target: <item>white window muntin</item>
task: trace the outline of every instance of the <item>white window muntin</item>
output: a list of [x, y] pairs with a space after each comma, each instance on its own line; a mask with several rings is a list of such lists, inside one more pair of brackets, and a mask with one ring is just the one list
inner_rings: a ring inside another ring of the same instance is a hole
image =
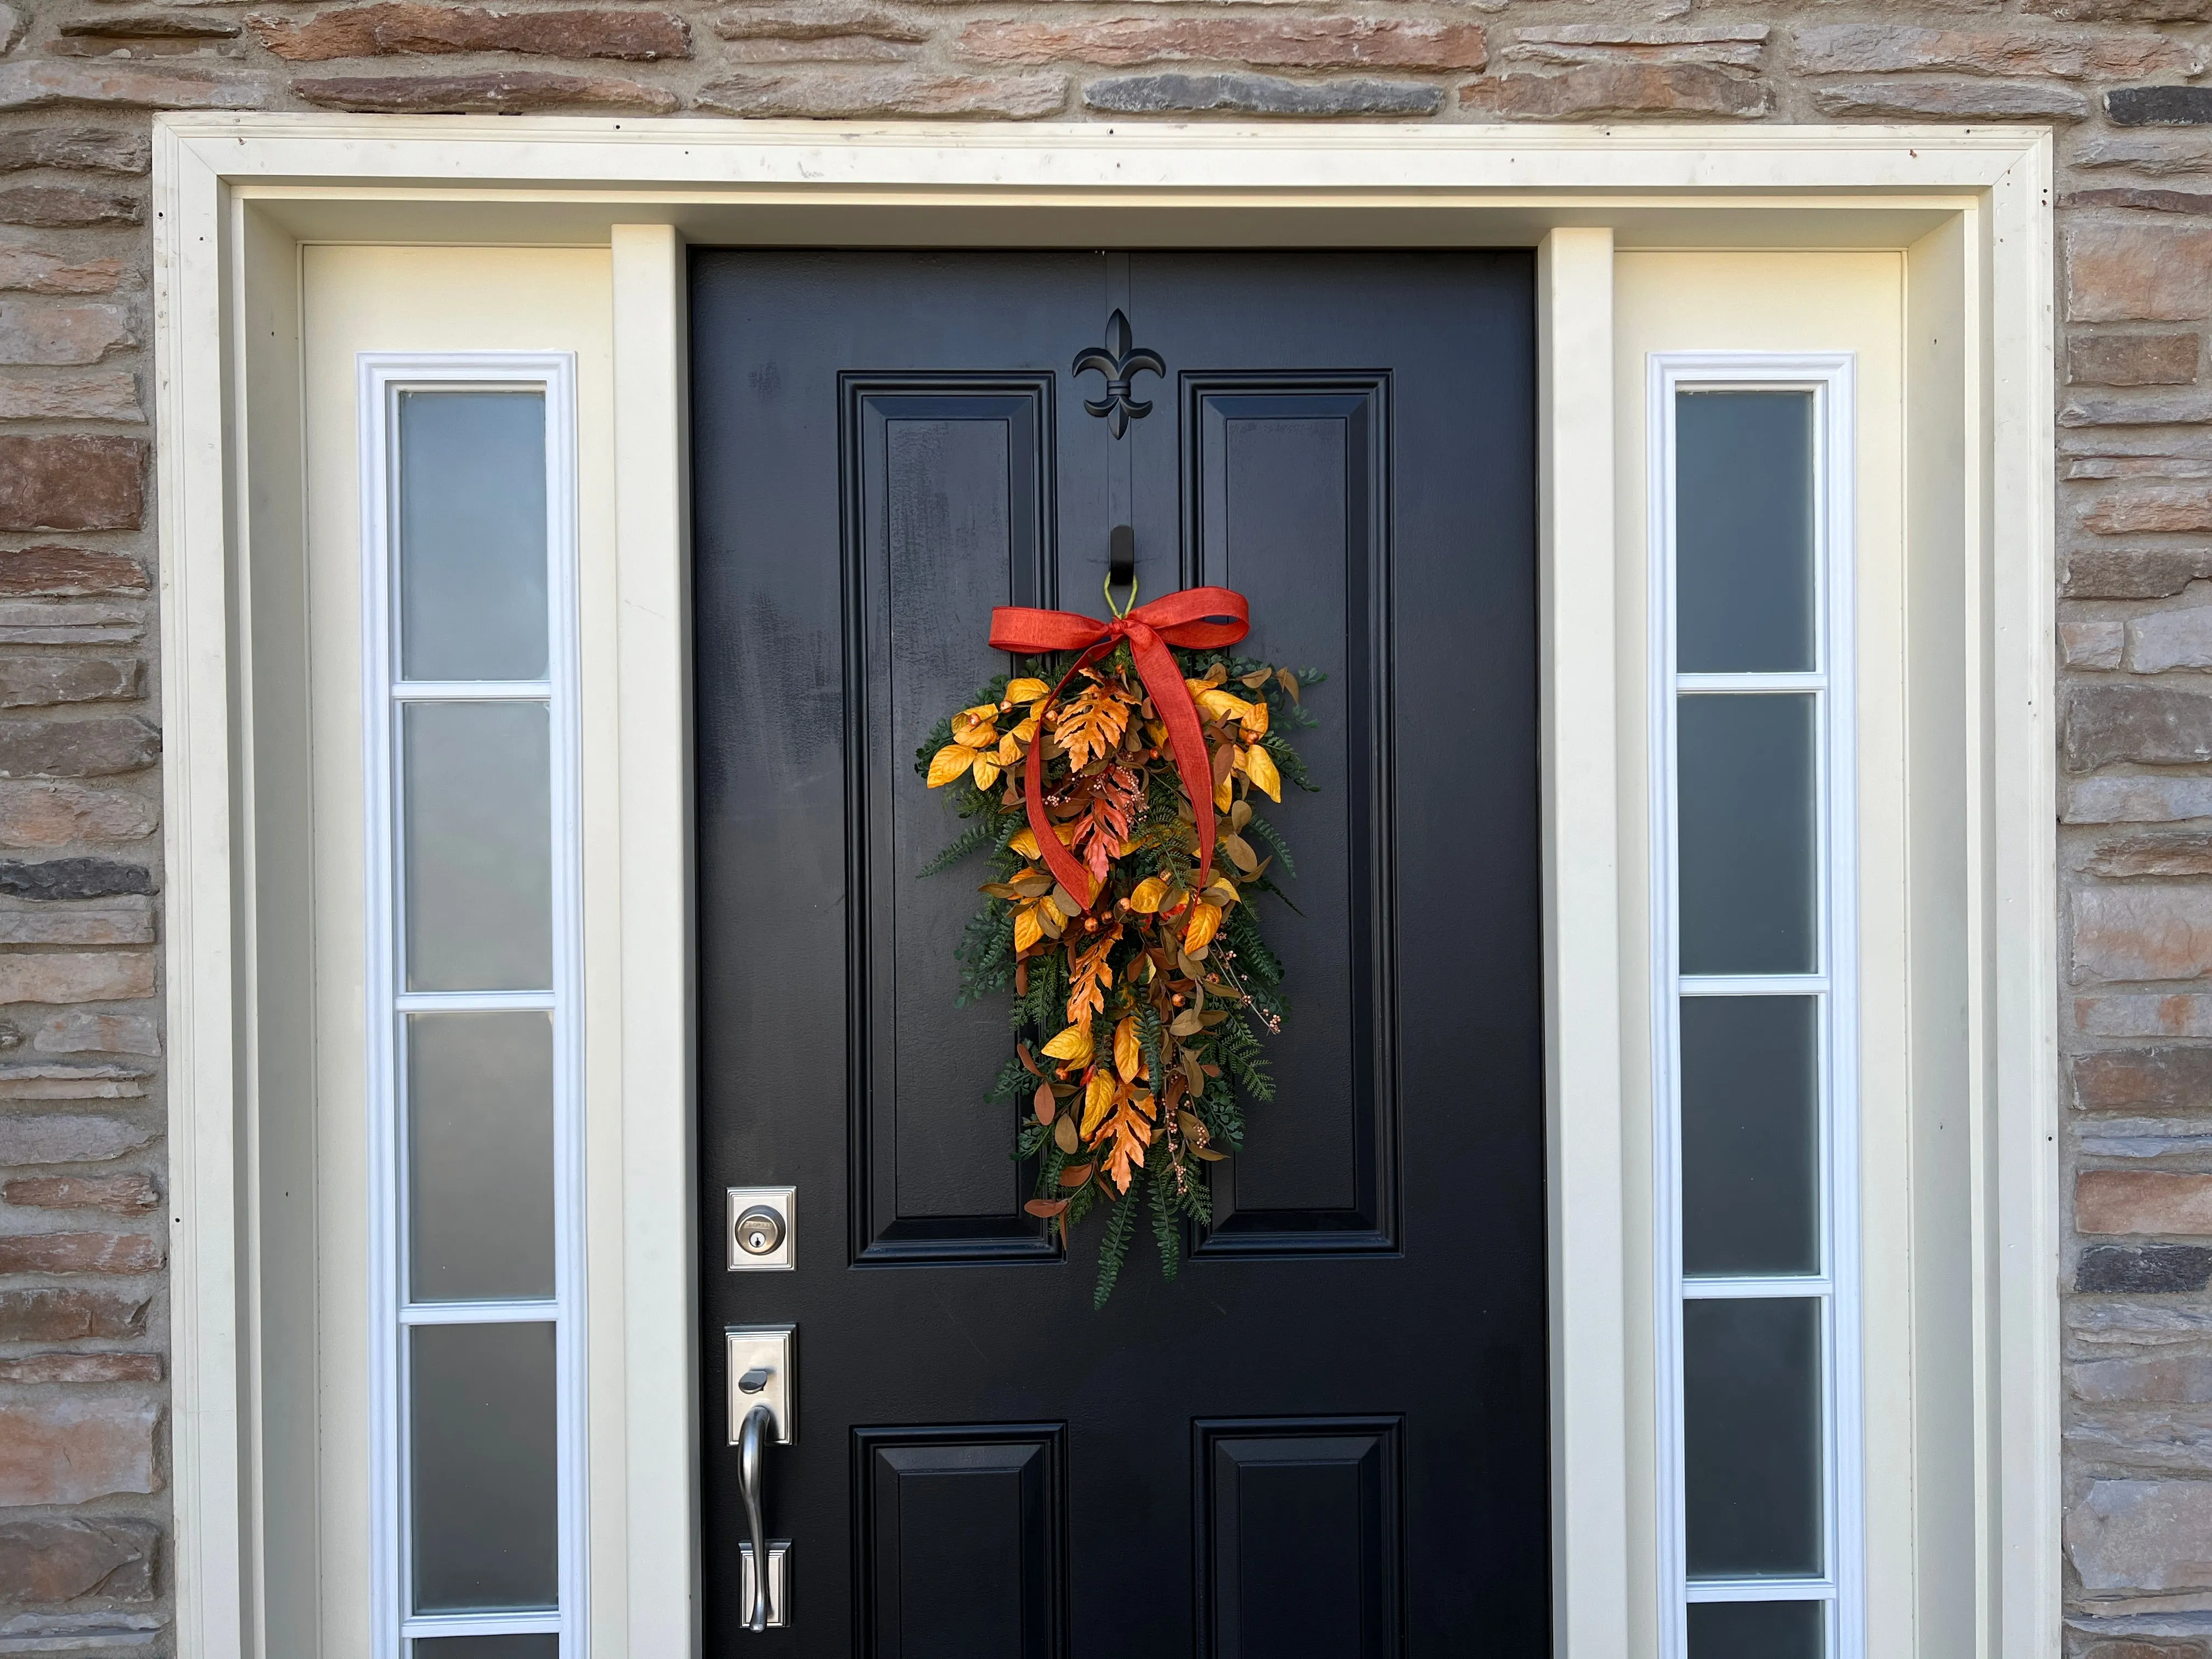
[[[366, 841], [370, 1417], [371, 1650], [377, 1659], [410, 1659], [416, 1641], [444, 1637], [551, 1634], [563, 1659], [580, 1659], [586, 1650], [586, 1555], [580, 763], [578, 678], [576, 378], [574, 355], [563, 352], [358, 353]], [[537, 391], [544, 409], [547, 674], [541, 679], [410, 680], [402, 674], [398, 621], [399, 410], [407, 392]], [[547, 709], [550, 788], [551, 982], [545, 986], [480, 991], [410, 991], [404, 981], [405, 890], [399, 716], [408, 704], [533, 703]], [[551, 1298], [416, 1301], [410, 1290], [407, 1132], [407, 1036], [410, 1014], [544, 1011], [551, 1024], [553, 1291]], [[553, 1326], [556, 1516], [556, 1605], [549, 1609], [416, 1613], [409, 1398], [411, 1334], [422, 1327], [528, 1323]]]
[[[1692, 1602], [1814, 1601], [1826, 1605], [1822, 1651], [1830, 1659], [1861, 1659], [1865, 1649], [1858, 1257], [1853, 568], [1853, 357], [1850, 353], [1654, 353], [1648, 358], [1650, 793], [1657, 1486], [1662, 1659], [1689, 1659], [1688, 1610]], [[1683, 1272], [1680, 1006], [1684, 996], [1810, 996], [1818, 1005], [1818, 1230], [1821, 1271], [1806, 1275], [1687, 1279]], [[1685, 673], [1677, 672], [1676, 413], [1682, 392], [1803, 391], [1813, 398], [1813, 667], [1804, 672]], [[1690, 1578], [1687, 1571], [1683, 1308], [1686, 1300], [1766, 1297], [1816, 1298], [1820, 1305], [1823, 1574], [1814, 1577]], [[1765, 693], [1808, 695], [1814, 712], [1814, 956], [1809, 974], [1686, 975], [1680, 972], [1677, 763], [1678, 698]]]

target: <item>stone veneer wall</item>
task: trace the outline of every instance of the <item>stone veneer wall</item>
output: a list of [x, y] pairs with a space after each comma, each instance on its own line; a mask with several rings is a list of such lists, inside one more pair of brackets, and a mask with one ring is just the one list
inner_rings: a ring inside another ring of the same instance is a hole
[[162, 1087], [157, 961], [159, 786], [149, 491], [147, 111], [160, 107], [1079, 118], [1285, 116], [1406, 119], [2031, 120], [2058, 129], [2063, 337], [2059, 424], [2064, 796], [2060, 903], [2066, 921], [2067, 1412], [2069, 1654], [2102, 1659], [2212, 1659], [2212, 386], [2203, 375], [2212, 263], [2212, 0], [748, 0], [517, 7], [334, 0], [18, 0], [0, 6], [0, 1651], [168, 1650], [173, 1574], [167, 1537]]

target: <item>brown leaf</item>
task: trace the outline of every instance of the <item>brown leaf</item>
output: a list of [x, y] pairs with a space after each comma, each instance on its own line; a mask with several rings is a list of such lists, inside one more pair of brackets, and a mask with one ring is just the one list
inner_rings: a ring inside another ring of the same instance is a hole
[[1054, 1126], [1053, 1137], [1055, 1144], [1063, 1153], [1072, 1155], [1078, 1148], [1079, 1141], [1075, 1119], [1069, 1115], [1061, 1115]]
[[1297, 676], [1286, 666], [1277, 670], [1277, 679], [1294, 704], [1300, 702], [1300, 690]]
[[1050, 1125], [1056, 1115], [1057, 1107], [1053, 1091], [1048, 1084], [1040, 1084], [1033, 1098], [1033, 1110], [1037, 1120], [1041, 1124]]
[[1048, 1218], [1059, 1215], [1068, 1207], [1070, 1200], [1063, 1198], [1055, 1200], [1033, 1199], [1025, 1202], [1024, 1208], [1030, 1215]]
[[1091, 1178], [1095, 1166], [1088, 1162], [1079, 1164], [1069, 1165], [1063, 1168], [1059, 1177], [1061, 1188], [1072, 1190], [1081, 1187]]

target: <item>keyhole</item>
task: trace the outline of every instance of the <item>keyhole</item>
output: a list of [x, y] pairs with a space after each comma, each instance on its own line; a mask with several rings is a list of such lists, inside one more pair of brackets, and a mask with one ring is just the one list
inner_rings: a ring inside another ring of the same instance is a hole
[[781, 1214], [769, 1205], [756, 1205], [746, 1210], [738, 1218], [737, 1234], [739, 1249], [752, 1255], [765, 1255], [773, 1252], [780, 1246], [785, 1237], [785, 1224]]

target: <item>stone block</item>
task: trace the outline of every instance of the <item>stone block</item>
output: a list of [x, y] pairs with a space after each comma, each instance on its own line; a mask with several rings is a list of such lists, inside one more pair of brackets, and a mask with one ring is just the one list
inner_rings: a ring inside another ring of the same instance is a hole
[[2084, 1293], [2166, 1294], [2203, 1291], [2212, 1281], [2212, 1249], [2191, 1245], [2154, 1244], [2139, 1248], [2096, 1244], [2082, 1250], [2077, 1264], [2075, 1291]]
[[54, 1015], [39, 1025], [31, 1047], [40, 1054], [103, 1053], [157, 1056], [162, 1052], [158, 1028], [150, 1018], [140, 1015], [112, 1013], [76, 1008]]
[[155, 1448], [161, 1409], [153, 1402], [101, 1398], [86, 1400], [64, 1398], [0, 1403], [0, 1506], [70, 1505], [120, 1493], [149, 1493], [161, 1489]]
[[161, 1193], [149, 1175], [134, 1172], [106, 1176], [19, 1177], [0, 1185], [0, 1199], [9, 1204], [40, 1209], [93, 1209], [121, 1215], [137, 1215], [159, 1207]]
[[0, 847], [20, 848], [49, 848], [86, 840], [137, 840], [149, 836], [159, 825], [159, 800], [150, 796], [61, 782], [0, 782]]
[[921, 57], [920, 46], [884, 40], [872, 36], [848, 35], [789, 40], [769, 38], [742, 40], [729, 43], [720, 54], [726, 62], [734, 64], [908, 62]]
[[2086, 1594], [2092, 1598], [2133, 1593], [2212, 1589], [2212, 1483], [2184, 1480], [2100, 1480], [2092, 1482], [2086, 1495], [2069, 1510], [2064, 1521], [2064, 1546]]
[[[2212, 817], [2212, 779], [2184, 777], [2130, 776], [2087, 779], [2069, 783], [2061, 819], [2067, 823], [2166, 823]], [[4, 824], [4, 806], [0, 805], [0, 824]]]
[[2113, 1358], [2077, 1363], [2068, 1369], [2071, 1390], [2077, 1398], [2094, 1402], [2212, 1403], [2212, 1356], [2185, 1355], [2146, 1359]]
[[0, 1235], [0, 1273], [70, 1274], [137, 1274], [159, 1271], [166, 1260], [161, 1238], [145, 1235], [108, 1232], [59, 1232]]
[[968, 76], [903, 67], [877, 70], [827, 70], [814, 73], [757, 73], [736, 76], [701, 88], [694, 100], [700, 109], [733, 116], [835, 118], [881, 116], [1002, 117], [1011, 118], [1036, 118], [1060, 112], [1066, 103], [1066, 77], [1051, 73], [994, 76]]
[[2069, 769], [2085, 772], [2118, 760], [2154, 764], [2198, 763], [2212, 759], [2212, 694], [2160, 685], [2124, 684], [2096, 684], [2070, 687], [2065, 702], [2064, 755]]
[[23, 1115], [0, 1113], [0, 1164], [25, 1166], [109, 1161], [148, 1145], [156, 1137], [156, 1128], [139, 1122], [107, 1115], [67, 1114]]
[[1633, 27], [1611, 24], [1569, 24], [1516, 30], [1513, 43], [1497, 55], [1501, 62], [1568, 64], [1611, 61], [1692, 63], [1753, 68], [1760, 63], [1771, 30], [1764, 23]]
[[2103, 1158], [2149, 1159], [2179, 1154], [2199, 1159], [2212, 1153], [2212, 1117], [2153, 1118], [2101, 1115], [2078, 1120], [2073, 1127], [2075, 1147], [2083, 1156]]
[[2081, 1654], [2080, 1659], [2206, 1659], [2206, 1650], [2200, 1643], [2176, 1644], [2161, 1642], [2121, 1640], [2096, 1643]]
[[71, 597], [105, 594], [143, 594], [148, 591], [148, 575], [143, 567], [128, 556], [100, 550], [58, 544], [40, 544], [0, 551], [0, 595]]
[[120, 278], [125, 262], [113, 257], [77, 261], [30, 247], [0, 246], [0, 291], [19, 291], [60, 295], [95, 294], [113, 291]]
[[87, 905], [58, 906], [0, 899], [0, 945], [97, 946], [154, 944], [155, 936], [150, 899], [123, 897]]
[[[161, 1355], [149, 1353], [52, 1352], [0, 1360], [0, 1383], [27, 1384], [112, 1383], [159, 1382], [165, 1370]], [[0, 1595], [5, 1595], [4, 1542], [0, 1540]]]
[[2021, 0], [2021, 9], [2026, 14], [2047, 15], [2059, 21], [2086, 22], [2124, 22], [2197, 21], [2212, 18], [2212, 0]]
[[158, 890], [151, 871], [143, 865], [96, 857], [78, 857], [34, 861], [0, 860], [0, 894], [36, 900], [85, 900], [123, 895], [148, 895]]
[[43, 601], [0, 601], [0, 645], [81, 645], [137, 643], [146, 633], [143, 614], [137, 607], [106, 601], [62, 604]]
[[2168, 485], [2132, 488], [2106, 495], [2091, 502], [2080, 516], [2084, 527], [2100, 535], [2171, 533], [2212, 531], [2212, 488]]
[[2078, 1175], [2075, 1192], [2075, 1227], [2082, 1234], [2212, 1237], [2212, 1175], [2159, 1170], [2094, 1170]]
[[[121, 1517], [52, 1517], [0, 1522], [0, 1600], [12, 1603], [58, 1604], [92, 1595], [127, 1603], [151, 1601], [157, 1591], [155, 1577], [161, 1534], [153, 1522]], [[88, 1359], [152, 1358], [149, 1356], [69, 1356]]]
[[2175, 669], [2212, 667], [2212, 606], [2189, 606], [2148, 613], [2129, 621], [2129, 663], [2136, 672], [2149, 673]]
[[2113, 879], [2135, 879], [2142, 878], [2212, 875], [2212, 832], [2190, 831], [2182, 833], [2139, 835], [2100, 844], [2079, 861], [2078, 867], [2091, 874]]
[[[2075, 168], [2123, 167], [2156, 177], [2212, 173], [2212, 149], [2203, 137], [2127, 131], [2118, 135], [2084, 135], [2069, 157]], [[2211, 11], [2212, 0], [2203, 0]]]
[[2074, 1056], [2070, 1065], [2075, 1108], [2084, 1110], [2104, 1111], [2153, 1109], [2212, 1111], [2212, 1048], [2173, 1045], [2093, 1051]]
[[1073, 62], [1120, 68], [1160, 62], [1204, 60], [1274, 68], [1480, 70], [1486, 61], [1486, 33], [1480, 25], [1398, 18], [1273, 15], [1267, 16], [1115, 17], [1070, 24], [990, 19], [969, 24], [959, 38], [962, 55], [983, 63], [1045, 65]]
[[1702, 116], [1754, 117], [1769, 112], [1773, 94], [1763, 80], [1704, 64], [1622, 63], [1587, 64], [1557, 74], [1504, 74], [1467, 83], [1461, 88], [1460, 107], [1472, 113], [1522, 119], [1565, 119], [1606, 116]]
[[1814, 86], [1811, 98], [1816, 110], [1828, 115], [1891, 117], [1908, 119], [2064, 121], [2085, 120], [2094, 112], [2088, 95], [2048, 82], [2002, 82], [1975, 79], [1948, 80], [1931, 78], [1826, 82]]
[[2193, 384], [2198, 375], [2202, 349], [2200, 338], [2194, 331], [2076, 337], [2067, 342], [2069, 382], [2120, 386]]
[[143, 207], [134, 196], [112, 191], [65, 185], [32, 185], [0, 191], [0, 223], [40, 228], [76, 228], [104, 226], [135, 225], [143, 222]]
[[2212, 548], [2183, 546], [2145, 549], [2087, 548], [2075, 552], [2068, 558], [2064, 592], [2069, 598], [2144, 599], [2168, 597], [2180, 593], [2190, 582], [2212, 576]]
[[112, 349], [135, 343], [127, 313], [122, 307], [108, 304], [58, 305], [50, 302], [0, 302], [0, 364], [40, 366], [74, 366], [96, 362]]
[[773, 3], [742, 5], [721, 15], [714, 23], [715, 35], [726, 40], [766, 39], [799, 40], [860, 36], [895, 42], [917, 42], [928, 39], [928, 29], [910, 17], [862, 0], [777, 0]]
[[2133, 186], [2116, 186], [2070, 192], [2061, 196], [2057, 204], [2062, 210], [2103, 208], [2118, 208], [2203, 216], [2212, 214], [2212, 195], [2168, 189]]
[[2192, 979], [2212, 974], [2212, 888], [2166, 884], [2123, 886], [2077, 891], [2072, 897], [2075, 977], [2078, 980], [2122, 981]]
[[132, 175], [145, 174], [149, 169], [149, 138], [148, 134], [111, 128], [40, 126], [19, 128], [0, 132], [0, 173], [36, 168], [100, 172]]
[[88, 702], [139, 699], [144, 693], [144, 663], [137, 658], [0, 655], [0, 708], [33, 707]]
[[0, 1289], [0, 1342], [39, 1343], [85, 1340], [122, 1340], [143, 1335], [150, 1298], [118, 1291], [66, 1287], [43, 1287], [32, 1289]]
[[[2195, 1304], [2128, 1300], [2085, 1300], [2067, 1303], [2064, 1311], [2069, 1340], [2091, 1353], [2117, 1349], [2133, 1355], [2148, 1351], [2201, 1351], [2212, 1338], [2212, 1309]], [[2184, 1249], [2194, 1247], [2153, 1247]]]
[[0, 957], [0, 1003], [27, 1002], [53, 1005], [94, 1001], [126, 1000], [151, 995], [155, 988], [155, 956], [145, 952], [55, 952]]
[[58, 25], [56, 33], [60, 39], [178, 42], [196, 46], [199, 42], [234, 39], [242, 33], [239, 26], [223, 18], [170, 11], [144, 11], [118, 14], [112, 12], [66, 19]]
[[2112, 1038], [2212, 1036], [2212, 996], [2186, 994], [2126, 993], [2075, 998], [2073, 1006], [2075, 1025], [2084, 1035]]
[[2212, 393], [2199, 392], [2139, 393], [2118, 398], [2070, 396], [2058, 410], [2058, 424], [2063, 429], [2094, 427], [2132, 427], [2194, 424], [2212, 421]]
[[274, 88], [261, 81], [232, 76], [215, 76], [180, 68], [153, 67], [126, 60], [106, 58], [84, 61], [30, 60], [0, 65], [0, 110], [84, 104], [152, 109], [249, 109], [264, 107], [270, 101]]
[[0, 378], [0, 420], [108, 421], [143, 424], [145, 416], [139, 402], [136, 376], [127, 371], [29, 380], [20, 377]]
[[2062, 234], [2066, 275], [2066, 315], [2076, 322], [2190, 320], [2212, 313], [2212, 228], [2152, 223], [2096, 222], [2069, 224]]
[[160, 733], [147, 722], [134, 716], [96, 718], [74, 720], [45, 720], [0, 722], [0, 778], [106, 776], [139, 770], [154, 764], [160, 753]]
[[143, 474], [148, 447], [143, 439], [110, 436], [0, 434], [0, 531], [137, 529], [140, 526], [143, 505]]
[[307, 102], [342, 109], [368, 112], [461, 113], [592, 112], [605, 111], [667, 115], [678, 108], [678, 99], [665, 88], [628, 79], [508, 70], [473, 73], [318, 78], [296, 80], [292, 89]]
[[2126, 638], [2125, 625], [2118, 620], [2100, 618], [2062, 623], [2060, 635], [2063, 661], [2069, 666], [2089, 669], [2109, 670], [2120, 667]]
[[2212, 88], [2162, 85], [2112, 89], [2105, 94], [2106, 113], [2114, 125], [2125, 127], [2156, 125], [2191, 125], [2212, 124]]
[[247, 20], [264, 46], [277, 58], [299, 62], [392, 55], [501, 52], [580, 59], [599, 58], [647, 62], [691, 57], [690, 32], [683, 19], [669, 12], [608, 8], [517, 11], [392, 0], [386, 3], [341, 7], [299, 21], [258, 15]]
[[144, 1096], [143, 1081], [149, 1068], [112, 1063], [76, 1065], [46, 1063], [0, 1065], [0, 1101], [79, 1099], [137, 1099]]
[[1442, 105], [1442, 89], [1424, 83], [1355, 78], [1307, 82], [1250, 73], [1170, 73], [1107, 77], [1086, 85], [1083, 97], [1086, 107], [1110, 113], [1240, 113], [1267, 116], [1327, 117], [1433, 114]]
[[1983, 76], [2075, 79], [2198, 73], [2204, 65], [2198, 53], [2181, 41], [2152, 33], [2118, 35], [2083, 31], [1977, 30], [1939, 29], [1881, 22], [1814, 27], [1797, 31], [1794, 41], [1797, 67], [1802, 73], [1818, 75], [1948, 70]]

